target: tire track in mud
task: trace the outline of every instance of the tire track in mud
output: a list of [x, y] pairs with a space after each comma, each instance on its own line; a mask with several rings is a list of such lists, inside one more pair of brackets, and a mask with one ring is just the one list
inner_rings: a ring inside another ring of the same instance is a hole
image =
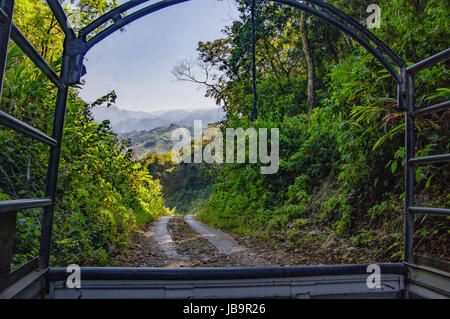
[[184, 255], [178, 253], [170, 235], [168, 231], [168, 225], [173, 216], [165, 216], [158, 219], [146, 227], [145, 230], [136, 232], [131, 245], [128, 249], [127, 253], [121, 255], [116, 259], [115, 266], [128, 267], [153, 267], [176, 268], [187, 266], [186, 261], [188, 258]]
[[214, 246], [215, 246], [220, 253], [226, 255], [231, 255], [243, 252], [248, 249], [242, 246], [241, 246], [229, 235], [217, 229], [214, 229], [198, 221], [194, 215], [184, 215], [184, 220], [193, 230], [206, 239]]
[[237, 243], [231, 236], [220, 231], [209, 227], [198, 221], [195, 218], [187, 216], [184, 219], [183, 216], [176, 215], [169, 223], [169, 230], [178, 252], [189, 257], [189, 267], [264, 267], [271, 266], [265, 260], [253, 252]]
[[169, 260], [182, 261], [187, 259], [187, 257], [178, 253], [173, 242], [168, 230], [168, 225], [169, 221], [173, 218], [173, 215], [167, 216], [162, 217], [154, 222], [152, 229], [153, 235], [157, 245], [157, 248], [161, 250], [165, 254]]

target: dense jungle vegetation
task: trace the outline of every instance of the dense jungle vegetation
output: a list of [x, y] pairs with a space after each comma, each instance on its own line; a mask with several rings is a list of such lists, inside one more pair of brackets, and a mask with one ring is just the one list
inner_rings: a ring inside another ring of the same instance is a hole
[[[326, 241], [331, 236], [339, 236], [354, 245], [376, 251], [379, 259], [394, 261], [402, 259], [402, 246], [404, 186], [404, 113], [397, 109], [397, 86], [377, 60], [350, 38], [317, 18], [269, 1], [258, 1], [256, 9], [258, 119], [252, 122], [249, 117], [253, 106], [251, 71], [251, 29], [248, 0], [237, 0], [241, 17], [225, 29], [223, 38], [198, 44], [198, 61], [182, 61], [173, 69], [177, 78], [186, 80], [190, 68], [199, 68], [208, 74], [208, 82], [203, 82], [207, 96], [214, 98], [226, 110], [227, 118], [220, 126], [222, 130], [231, 127], [280, 128], [280, 167], [277, 174], [261, 175], [259, 164], [225, 164], [216, 166], [174, 165], [169, 155], [149, 155], [140, 161], [135, 161], [125, 142], [119, 139], [107, 122], [95, 123], [90, 110], [97, 105], [114, 102], [114, 92], [99, 98], [95, 103], [87, 104], [77, 96], [84, 85], [71, 89], [69, 98], [59, 174], [52, 257], [52, 265], [105, 265], [128, 244], [129, 233], [157, 217], [174, 212], [164, 204], [163, 193], [169, 206], [183, 212], [197, 212], [202, 221], [231, 232], [274, 240], [285, 246], [298, 247]], [[381, 28], [371, 30], [399, 56], [410, 65], [449, 47], [449, 0], [378, 0], [381, 10]], [[12, 42], [9, 51], [1, 102], [3, 110], [50, 135], [56, 90]], [[0, 200], [43, 196], [49, 148], [0, 127]], [[14, 21], [55, 69], [59, 69], [63, 34], [41, 0], [17, 0]], [[424, 166], [417, 170], [417, 200], [419, 204], [449, 208], [449, 164]], [[449, 153], [449, 111], [425, 117], [417, 122], [417, 156]], [[416, 220], [418, 251], [448, 260], [449, 242], [449, 220], [444, 218], [421, 218]], [[432, 69], [420, 72], [416, 78], [416, 101], [421, 108], [449, 99], [447, 64], [440, 64]], [[37, 255], [41, 210], [19, 212], [14, 265], [19, 265]], [[368, 16], [366, 9], [372, 0], [330, 0], [329, 2], [361, 22]], [[84, 25], [117, 4], [104, 0], [81, 0]]]
[[[74, 263], [82, 265], [103, 265], [110, 264], [112, 256], [116, 255], [127, 245], [129, 233], [158, 217], [172, 212], [164, 206], [159, 182], [151, 177], [146, 169], [134, 161], [131, 153], [111, 130], [107, 122], [95, 123], [91, 114], [91, 108], [100, 103], [113, 102], [116, 95], [112, 92], [90, 105], [81, 100], [78, 95], [81, 86], [71, 90], [68, 103], [60, 166], [54, 225], [52, 260], [52, 265], [66, 265]], [[56, 89], [12, 41], [9, 49], [1, 102], [1, 109], [51, 136]], [[49, 150], [47, 146], [1, 127], [0, 132], [0, 200], [23, 198], [44, 197], [46, 172]], [[14, 22], [57, 71], [60, 67], [62, 48], [62, 33], [45, 2], [37, 0], [18, 0], [16, 4]], [[19, 212], [13, 268], [37, 256], [39, 247], [41, 208]], [[110, 10], [115, 3], [88, 0], [81, 1], [85, 23]]]
[[204, 209], [205, 202], [209, 199], [214, 181], [207, 164], [183, 163], [179, 164], [175, 164], [172, 159], [172, 155], [170, 152], [163, 155], [152, 153], [147, 154], [140, 162], [142, 166], [146, 167], [153, 177], [159, 180], [163, 188], [163, 192], [165, 203], [169, 208], [180, 214], [184, 214], [188, 213], [192, 214], [199, 213]]
[[[378, 251], [380, 260], [398, 260], [402, 259], [402, 240], [404, 188], [404, 113], [396, 108], [396, 85], [378, 61], [354, 41], [316, 17], [304, 15], [294, 9], [280, 6], [269, 1], [258, 2], [256, 23], [257, 45], [256, 49], [258, 105], [259, 117], [254, 123], [249, 120], [253, 102], [251, 76], [251, 29], [248, 1], [239, 0], [241, 17], [224, 31], [225, 37], [211, 42], [198, 42], [198, 65], [209, 73], [210, 82], [206, 84], [206, 92], [224, 106], [228, 119], [221, 127], [280, 128], [280, 169], [276, 175], [260, 175], [258, 165], [225, 164], [213, 170], [215, 181], [212, 194], [200, 216], [203, 221], [230, 231], [268, 238], [275, 238], [283, 244], [295, 247], [325, 241], [333, 234], [346, 239], [353, 244]], [[437, 0], [380, 0], [382, 26], [371, 30], [401, 58], [410, 65], [449, 47], [449, 2]], [[417, 169], [417, 202], [422, 205], [449, 207], [449, 165], [430, 166]], [[442, 112], [417, 121], [417, 156], [448, 153], [450, 149], [449, 138], [449, 112]], [[448, 259], [449, 237], [448, 218], [418, 218], [416, 222], [418, 252]], [[415, 78], [417, 106], [423, 107], [447, 100], [450, 94], [447, 65], [443, 64], [421, 72]], [[372, 1], [352, 1], [334, 0], [330, 2], [361, 22], [367, 17], [366, 8]], [[176, 68], [178, 78], [186, 78], [187, 62], [181, 62]]]

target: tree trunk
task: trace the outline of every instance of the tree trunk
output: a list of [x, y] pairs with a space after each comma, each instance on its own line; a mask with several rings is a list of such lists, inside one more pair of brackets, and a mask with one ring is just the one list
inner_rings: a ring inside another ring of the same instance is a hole
[[308, 99], [308, 113], [310, 117], [313, 109], [315, 105], [315, 90], [314, 86], [315, 78], [315, 71], [313, 59], [311, 51], [307, 34], [305, 11], [301, 11], [300, 29], [300, 33], [306, 62], [308, 74], [308, 82], [307, 89]]

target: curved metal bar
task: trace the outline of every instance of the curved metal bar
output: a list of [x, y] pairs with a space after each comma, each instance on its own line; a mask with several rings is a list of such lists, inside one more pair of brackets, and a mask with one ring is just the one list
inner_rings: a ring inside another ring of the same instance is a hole
[[[296, 0], [272, 0], [275, 2], [284, 4], [304, 11], [316, 16], [333, 25], [351, 37], [361, 45], [375, 57], [386, 69], [398, 83], [402, 83], [402, 78], [390, 62], [385, 59], [383, 52], [393, 59], [399, 66], [405, 65], [385, 44], [359, 23], [336, 8], [319, 0], [305, 0], [305, 2], [309, 2], [325, 9], [324, 11], [319, 10]], [[96, 44], [119, 29], [132, 22], [144, 16], [170, 6], [191, 0], [163, 0], [139, 10], [124, 18], [117, 18], [117, 16], [129, 9], [147, 1], [131, 1], [120, 6], [107, 13], [80, 31], [80, 37], [85, 41], [85, 36], [109, 20], [114, 19], [115, 23], [101, 32], [85, 43], [83, 52], [84, 54], [92, 48]], [[346, 25], [341, 21], [331, 16], [325, 11], [329, 11], [350, 24], [351, 26]], [[379, 46], [383, 51], [382, 52], [370, 44], [370, 42], [363, 38], [362, 34]]]
[[359, 32], [365, 36], [371, 41], [383, 50], [399, 67], [406, 66], [405, 62], [398, 57], [384, 42], [379, 39], [356, 20], [344, 13], [335, 7], [327, 3], [317, 0], [305, 0], [303, 1], [308, 2], [323, 8], [329, 11], [341, 19], [347, 22]]
[[318, 17], [335, 26], [358, 42], [362, 46], [372, 54], [386, 69], [390, 73], [397, 83], [402, 83], [402, 80], [399, 74], [395, 69], [384, 57], [382, 53], [372, 46], [371, 46], [369, 42], [361, 37], [358, 33], [351, 28], [340, 21], [321, 11], [311, 7], [302, 3], [297, 2], [297, 0], [273, 0], [299, 9], [314, 15]]
[[68, 22], [68, 19], [66, 14], [61, 4], [56, 0], [47, 0], [47, 2], [54, 15], [63, 31], [68, 38], [76, 38], [76, 36], [75, 32], [72, 28]]
[[136, 0], [134, 1], [129, 1], [117, 7], [106, 13], [79, 31], [78, 38], [85, 40], [86, 36], [93, 31], [108, 21], [130, 9], [144, 3], [150, 0]]
[[112, 25], [99, 33], [89, 40], [85, 48], [86, 52], [96, 44], [105, 38], [119, 29], [132, 22], [147, 15], [165, 8], [192, 0], [165, 0], [152, 4], [140, 10], [139, 10], [124, 18], [119, 19]]

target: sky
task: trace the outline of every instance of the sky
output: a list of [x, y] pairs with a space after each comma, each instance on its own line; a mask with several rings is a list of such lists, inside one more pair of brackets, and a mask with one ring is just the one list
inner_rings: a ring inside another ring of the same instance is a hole
[[224, 36], [221, 31], [225, 25], [229, 25], [238, 18], [237, 8], [233, 0], [193, 0], [154, 12], [126, 26], [125, 32], [116, 32], [95, 46], [87, 53], [85, 63], [88, 72], [83, 78], [86, 83], [80, 96], [87, 102], [91, 102], [109, 92], [115, 90], [118, 96], [116, 104], [119, 108], [136, 111], [143, 111], [150, 112], [160, 110], [201, 108], [217, 107], [214, 99], [204, 98], [205, 90], [193, 83], [176, 81], [171, 72], [178, 61], [198, 57], [196, 50], [198, 41], [211, 41]]

